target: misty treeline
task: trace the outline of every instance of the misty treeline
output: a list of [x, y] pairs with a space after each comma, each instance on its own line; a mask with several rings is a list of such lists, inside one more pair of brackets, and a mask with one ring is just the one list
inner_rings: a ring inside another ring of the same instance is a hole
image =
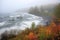
[[46, 5], [42, 6], [38, 6], [32, 7], [29, 9], [29, 13], [34, 14], [38, 16], [40, 16], [46, 19], [50, 19], [52, 16], [56, 5]]

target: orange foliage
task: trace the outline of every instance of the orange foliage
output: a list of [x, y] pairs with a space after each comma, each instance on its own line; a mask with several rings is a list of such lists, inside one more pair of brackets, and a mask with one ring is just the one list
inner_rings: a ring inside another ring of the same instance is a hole
[[47, 36], [51, 34], [52, 33], [51, 30], [52, 32], [51, 28], [52, 27], [47, 27], [46, 30], [46, 34]]
[[60, 24], [58, 24], [58, 25], [54, 23], [54, 22], [53, 20], [50, 26], [52, 30], [51, 31], [55, 37], [58, 33], [59, 31], [60, 33]]
[[33, 32], [30, 32], [28, 36], [29, 39], [32, 40], [37, 40], [37, 38]]
[[[49, 26], [37, 26], [39, 27], [32, 31], [34, 32], [31, 32], [31, 29], [28, 29], [19, 34], [18, 37], [15, 37], [14, 40], [16, 39], [16, 40], [20, 38], [22, 40], [39, 40], [41, 36], [40, 34], [44, 33], [45, 39], [46, 40], [49, 36], [50, 38], [50, 35], [52, 40], [54, 39], [55, 36], [56, 38], [56, 34], [57, 36], [59, 31], [60, 33], [60, 24], [58, 25], [55, 24], [53, 20]], [[29, 30], [28, 34], [25, 33]], [[36, 31], [36, 29], [37, 29], [37, 30]], [[37, 33], [36, 34], [36, 32], [37, 32]]]
[[60, 25], [58, 25], [58, 29], [60, 32]]
[[56, 27], [56, 25], [53, 20], [51, 23], [52, 24], [48, 26], [52, 27]]

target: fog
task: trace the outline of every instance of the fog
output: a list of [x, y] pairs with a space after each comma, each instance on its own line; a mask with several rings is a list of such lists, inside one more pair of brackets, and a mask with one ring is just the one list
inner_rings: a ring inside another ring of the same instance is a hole
[[8, 13], [19, 10], [19, 9], [26, 8], [30, 8], [28, 7], [39, 5], [39, 6], [44, 5], [51, 4], [55, 4], [60, 2], [60, 0], [0, 0], [0, 13]]

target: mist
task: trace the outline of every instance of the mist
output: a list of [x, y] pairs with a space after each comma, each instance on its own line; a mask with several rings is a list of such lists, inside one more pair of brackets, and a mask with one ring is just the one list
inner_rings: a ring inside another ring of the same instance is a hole
[[0, 0], [0, 13], [10, 13], [16, 11], [20, 9], [28, 8], [32, 6], [38, 6], [50, 4], [55, 4], [60, 2], [60, 0]]

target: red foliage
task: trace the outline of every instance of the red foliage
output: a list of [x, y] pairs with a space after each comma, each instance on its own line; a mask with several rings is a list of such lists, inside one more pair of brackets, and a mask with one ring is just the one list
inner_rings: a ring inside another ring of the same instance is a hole
[[51, 33], [51, 27], [47, 27], [46, 31], [46, 35], [50, 35]]
[[60, 30], [60, 23], [57, 28], [58, 28], [59, 32]]
[[28, 36], [29, 39], [32, 40], [37, 40], [37, 39], [36, 35], [32, 32], [30, 32]]

